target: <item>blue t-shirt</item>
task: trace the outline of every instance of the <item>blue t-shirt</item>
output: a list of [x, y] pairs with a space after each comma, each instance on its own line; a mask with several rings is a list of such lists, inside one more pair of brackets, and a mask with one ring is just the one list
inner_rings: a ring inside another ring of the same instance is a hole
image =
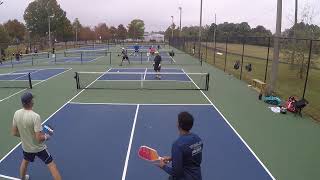
[[137, 45], [135, 45], [134, 48], [137, 52], [139, 50], [139, 46]]
[[183, 135], [181, 136], [173, 143], [172, 148], [172, 167], [165, 166], [163, 169], [164, 169], [167, 173], [175, 178], [175, 180], [202, 180], [201, 171], [202, 153], [203, 147], [203, 143], [200, 137], [195, 134], [191, 133], [189, 134]]

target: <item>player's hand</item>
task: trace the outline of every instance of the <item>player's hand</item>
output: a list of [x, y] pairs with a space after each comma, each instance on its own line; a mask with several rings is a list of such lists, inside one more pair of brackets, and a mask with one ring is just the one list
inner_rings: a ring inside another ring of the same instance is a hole
[[164, 168], [164, 167], [167, 163], [166, 164], [163, 158], [161, 159], [160, 159], [158, 164], [156, 164], [158, 167], [163, 168]]
[[167, 164], [171, 162], [172, 160], [172, 158], [168, 156], [164, 156], [163, 158], [162, 156], [162, 160]]
[[48, 134], [44, 134], [45, 140], [43, 141], [47, 141], [52, 137]]

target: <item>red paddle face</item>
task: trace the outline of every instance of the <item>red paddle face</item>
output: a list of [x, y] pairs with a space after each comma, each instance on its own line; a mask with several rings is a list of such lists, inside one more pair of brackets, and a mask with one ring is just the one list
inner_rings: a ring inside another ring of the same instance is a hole
[[141, 146], [139, 149], [138, 154], [139, 157], [145, 160], [150, 161], [156, 161], [160, 159], [158, 154], [157, 151], [149, 147], [145, 146]]

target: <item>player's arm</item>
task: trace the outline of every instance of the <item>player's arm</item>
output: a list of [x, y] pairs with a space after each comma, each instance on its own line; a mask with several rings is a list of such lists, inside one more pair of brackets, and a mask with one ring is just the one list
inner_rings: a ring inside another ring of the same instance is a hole
[[43, 126], [42, 128], [40, 116], [39, 115], [36, 119], [35, 117], [34, 123], [34, 127], [35, 137], [36, 139], [39, 143], [49, 140], [50, 137], [51, 136], [42, 132], [43, 130]]
[[12, 126], [12, 128], [11, 132], [13, 136], [20, 137], [19, 131], [17, 127], [16, 126]]
[[16, 124], [15, 116], [14, 114], [13, 121], [11, 131], [12, 136], [20, 137], [19, 131]]
[[183, 177], [183, 157], [181, 149], [177, 146], [179, 145], [173, 145], [172, 150], [172, 167], [166, 166], [168, 165], [163, 166], [163, 170], [166, 172], [170, 175], [175, 177], [176, 178]]

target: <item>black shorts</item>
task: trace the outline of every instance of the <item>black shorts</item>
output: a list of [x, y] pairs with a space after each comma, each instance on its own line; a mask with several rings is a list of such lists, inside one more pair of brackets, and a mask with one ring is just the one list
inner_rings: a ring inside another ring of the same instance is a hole
[[161, 66], [158, 65], [157, 67], [155, 64], [154, 69], [156, 71], [160, 71], [161, 70]]
[[128, 60], [129, 59], [128, 56], [123, 56], [122, 59], [124, 60]]
[[135, 50], [135, 53], [138, 53], [139, 51], [140, 50]]
[[44, 150], [37, 153], [30, 153], [23, 151], [24, 158], [25, 160], [30, 162], [34, 162], [34, 160], [36, 156], [42, 160], [45, 164], [50, 164], [53, 160], [52, 156], [51, 155], [47, 150], [47, 149]]

